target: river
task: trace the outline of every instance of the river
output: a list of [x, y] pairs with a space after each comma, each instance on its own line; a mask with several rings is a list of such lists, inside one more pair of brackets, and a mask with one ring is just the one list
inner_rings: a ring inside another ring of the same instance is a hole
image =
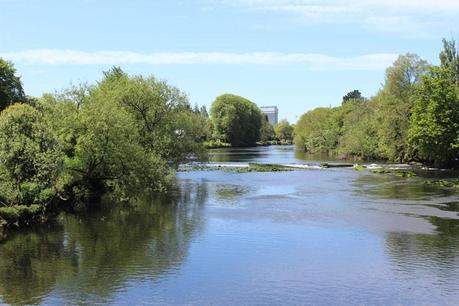
[[[0, 246], [0, 294], [2, 303], [17, 304], [77, 304], [238, 305], [457, 305], [459, 301], [459, 194], [455, 189], [427, 184], [428, 178], [422, 176], [407, 178], [342, 168], [338, 169], [314, 169], [269, 173], [236, 173], [229, 171], [194, 171], [178, 173], [175, 187], [171, 194], [145, 197], [132, 205], [124, 205], [105, 201], [98, 211], [80, 215], [61, 214], [55, 223], [15, 233]], [[319, 163], [289, 147], [274, 146], [243, 149], [212, 150], [212, 161], [219, 163]], [[430, 171], [425, 176], [444, 176], [442, 172]]]

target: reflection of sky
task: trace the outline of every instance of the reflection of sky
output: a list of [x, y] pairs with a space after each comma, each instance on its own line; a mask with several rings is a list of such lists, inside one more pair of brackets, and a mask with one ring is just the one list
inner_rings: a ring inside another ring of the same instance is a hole
[[[454, 304], [459, 298], [459, 218], [457, 210], [457, 192], [431, 185], [423, 186], [423, 178], [402, 178], [348, 169], [328, 169], [267, 173], [239, 173], [219, 171], [180, 172], [177, 176], [177, 189], [173, 197], [160, 205], [143, 205], [132, 208], [114, 209], [112, 215], [102, 211], [79, 223], [75, 218], [64, 218], [52, 244], [48, 239], [53, 234], [49, 229], [33, 234], [41, 238], [37, 243], [27, 235], [20, 241], [22, 248], [9, 248], [14, 263], [17, 258], [32, 258], [33, 268], [28, 276], [32, 279], [46, 270], [56, 279], [42, 279], [47, 285], [46, 292], [39, 292], [44, 304], [68, 304], [76, 301], [121, 304], [181, 304], [204, 305], [257, 304], [296, 305], [300, 304], [323, 305]], [[263, 147], [256, 157], [271, 162], [294, 159], [292, 151], [275, 146], [267, 153]], [[73, 262], [65, 251], [72, 248], [76, 246], [78, 261]], [[34, 282], [16, 282], [23, 289]], [[56, 262], [70, 270], [61, 272]], [[3, 256], [0, 264], [8, 263]]]
[[[225, 219], [213, 219], [208, 222], [208, 231], [203, 239], [191, 246], [188, 259], [177, 274], [170, 276], [159, 283], [143, 282], [132, 283], [128, 293], [120, 292], [115, 299], [121, 304], [132, 302], [152, 301], [159, 304], [166, 304], [220, 305], [224, 304], [241, 305], [268, 304], [283, 305], [320, 305], [429, 304], [446, 304], [459, 298], [457, 282], [442, 283], [434, 269], [424, 269], [414, 266], [416, 273], [397, 270], [386, 251], [384, 237], [365, 231], [318, 227], [312, 225], [304, 226], [273, 223], [269, 221], [241, 222]], [[457, 266], [452, 274], [458, 276]]]

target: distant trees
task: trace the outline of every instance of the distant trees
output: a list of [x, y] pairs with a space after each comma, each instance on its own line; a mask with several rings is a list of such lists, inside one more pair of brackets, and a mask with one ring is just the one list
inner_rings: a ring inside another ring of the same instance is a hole
[[323, 153], [328, 152], [332, 149], [329, 136], [330, 124], [335, 109], [327, 108], [317, 108], [308, 112], [307, 112], [301, 116], [295, 127], [295, 132], [294, 143], [300, 148], [311, 153]]
[[459, 86], [459, 51], [457, 47], [454, 39], [450, 40], [442, 39], [443, 46], [443, 50], [440, 52], [439, 57], [441, 63], [441, 67], [446, 69], [450, 73], [450, 77], [454, 80], [456, 86]]
[[358, 100], [363, 99], [363, 98], [360, 91], [358, 90], [354, 90], [350, 92], [349, 92], [344, 96], [343, 97], [342, 102], [343, 104], [348, 101], [351, 100]]
[[207, 108], [205, 106], [201, 106], [200, 110], [199, 112], [201, 116], [205, 118], [209, 118], [209, 113], [208, 115]]
[[295, 128], [295, 143], [297, 147], [312, 153], [323, 152], [339, 155], [343, 157], [376, 158], [402, 162], [413, 160], [427, 161], [439, 166], [458, 165], [459, 151], [459, 55], [455, 41], [443, 40], [443, 49], [439, 55], [441, 63], [440, 67], [433, 67], [416, 55], [408, 53], [400, 56], [386, 71], [386, 77], [382, 88], [377, 95], [369, 99], [362, 97], [359, 91], [355, 90], [345, 95], [341, 106], [333, 108], [318, 108], [303, 114]]
[[214, 129], [214, 137], [235, 146], [247, 146], [254, 145], [260, 138], [260, 133], [262, 122], [262, 114], [258, 107], [252, 102], [242, 97], [231, 94], [225, 94], [216, 98], [211, 107], [211, 116]]
[[275, 132], [273, 127], [269, 122], [267, 115], [263, 114], [262, 115], [260, 131], [260, 139], [259, 139], [262, 143], [266, 143], [269, 141], [274, 140], [275, 136]]
[[293, 128], [291, 124], [285, 119], [283, 119], [274, 126], [275, 135], [278, 140], [285, 143], [291, 143], [293, 139]]
[[16, 75], [16, 70], [13, 65], [13, 64], [0, 58], [0, 111], [1, 111], [13, 103], [18, 102], [24, 102], [25, 96], [20, 77]]
[[360, 98], [358, 99], [350, 99], [346, 104], [341, 107], [341, 121], [341, 129], [338, 135], [337, 153], [346, 157], [355, 156], [361, 158], [372, 158], [377, 156], [377, 149], [378, 141], [377, 128], [375, 118], [376, 110], [375, 101]]

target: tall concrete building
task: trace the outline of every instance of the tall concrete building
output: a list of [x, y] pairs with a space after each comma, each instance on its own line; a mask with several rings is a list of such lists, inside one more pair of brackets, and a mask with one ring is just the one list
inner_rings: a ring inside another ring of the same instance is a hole
[[264, 115], [265, 114], [268, 118], [268, 120], [271, 125], [274, 125], [278, 123], [278, 110], [277, 106], [264, 106], [260, 107], [260, 109]]

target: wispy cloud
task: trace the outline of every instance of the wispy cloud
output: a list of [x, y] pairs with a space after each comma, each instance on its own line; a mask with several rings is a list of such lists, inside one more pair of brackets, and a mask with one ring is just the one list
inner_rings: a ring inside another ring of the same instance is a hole
[[328, 0], [220, 0], [220, 4], [249, 9], [292, 14], [300, 18], [304, 23], [335, 24], [354, 24], [366, 29], [387, 32], [395, 32], [425, 36], [433, 33], [453, 30], [457, 29], [457, 16], [459, 12], [459, 0], [453, 0]]
[[400, 8], [421, 9], [448, 10], [454, 8], [459, 9], [459, 4], [457, 0], [349, 0], [345, 1], [341, 0], [231, 0], [231, 2], [235, 2], [244, 3], [252, 5], [279, 4], [324, 4], [329, 5], [333, 4], [336, 5], [341, 4], [339, 5], [375, 6], [379, 6]]
[[120, 51], [110, 51], [88, 52], [73, 50], [47, 49], [35, 49], [23, 51], [0, 53], [0, 57], [19, 63], [41, 65], [111, 65], [134, 64], [166, 65], [195, 64], [218, 64], [222, 65], [235, 64], [270, 65], [284, 65], [295, 64], [302, 65], [306, 68], [313, 70], [381, 70], [388, 66], [396, 59], [397, 55], [391, 53], [369, 54], [354, 57], [344, 58], [335, 57], [322, 54], [306, 53], [288, 53], [266, 52], [244, 53], [221, 53], [217, 52], [201, 53], [186, 52], [168, 53], [144, 53]]

